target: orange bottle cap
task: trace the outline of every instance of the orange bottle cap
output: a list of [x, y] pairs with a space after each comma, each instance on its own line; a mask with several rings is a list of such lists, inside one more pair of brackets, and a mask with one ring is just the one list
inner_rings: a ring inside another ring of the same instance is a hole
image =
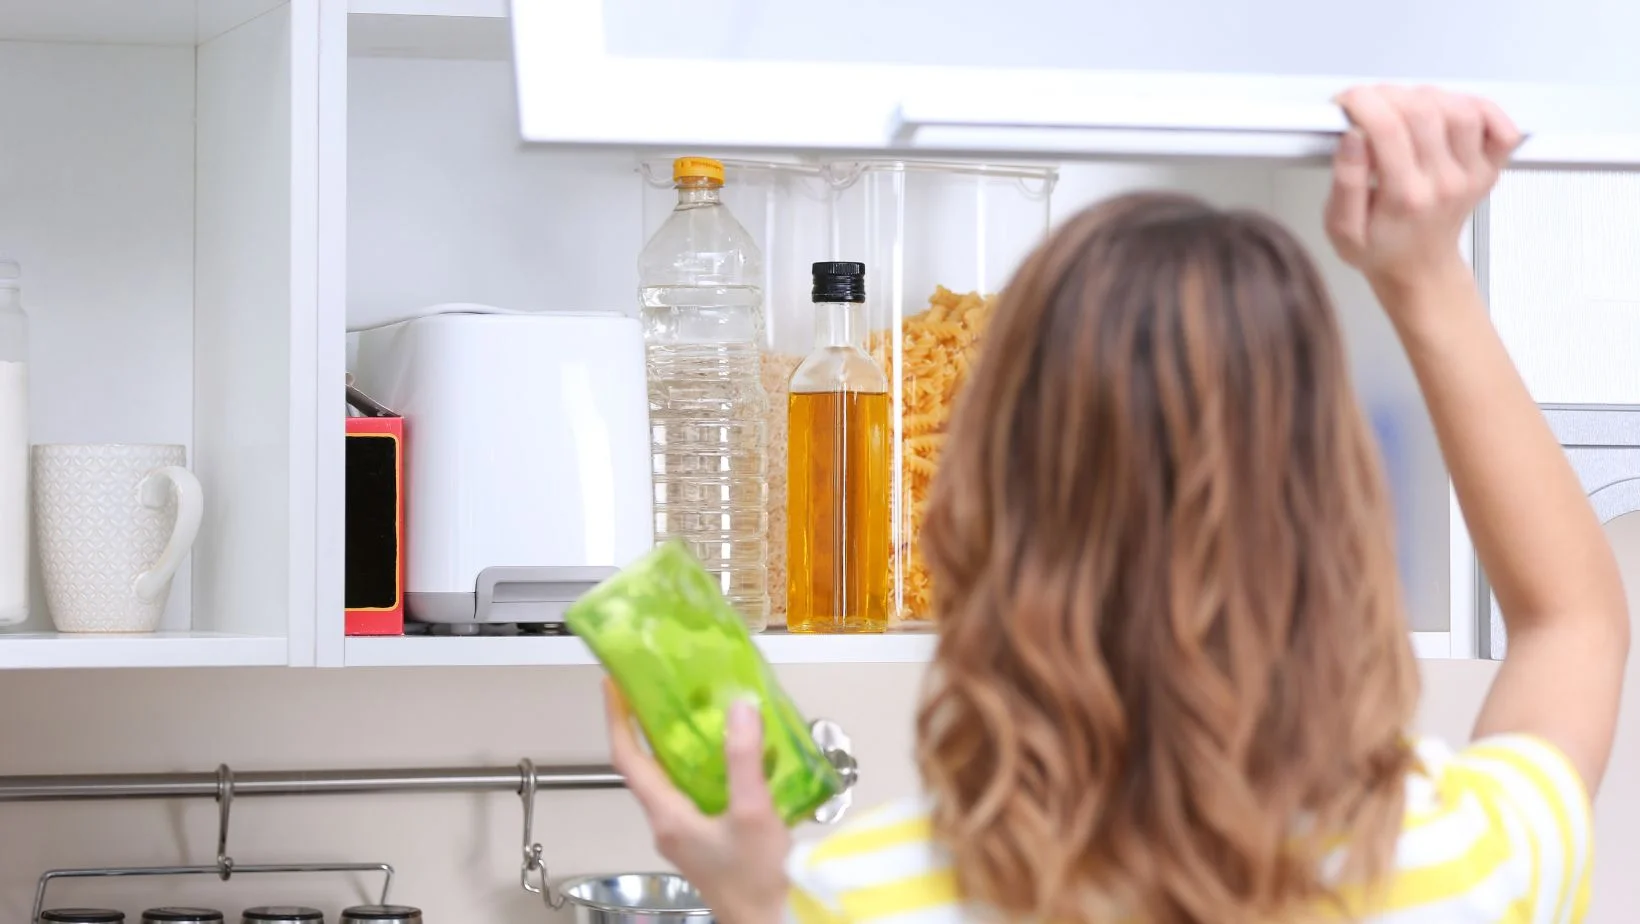
[[685, 179], [705, 179], [721, 185], [724, 180], [724, 169], [720, 160], [702, 157], [680, 157], [675, 160], [673, 166], [673, 182]]

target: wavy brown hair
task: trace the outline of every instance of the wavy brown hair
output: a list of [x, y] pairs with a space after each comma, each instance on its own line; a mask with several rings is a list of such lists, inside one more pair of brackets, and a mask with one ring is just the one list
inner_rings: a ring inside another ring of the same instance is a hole
[[1259, 214], [1220, 211], [1190, 197], [1146, 193], [1110, 200], [1074, 218], [1030, 256], [1001, 297], [978, 362], [955, 411], [921, 541], [933, 578], [942, 634], [918, 723], [920, 768], [935, 805], [935, 835], [952, 857], [963, 896], [1010, 915], [1055, 924], [1256, 924], [1293, 920], [1343, 898], [1335, 882], [1381, 882], [1403, 822], [1403, 782], [1414, 760], [1405, 736], [1419, 693], [1395, 565], [1391, 516], [1376, 446], [1352, 388], [1335, 313], [1317, 269], [1288, 231]]

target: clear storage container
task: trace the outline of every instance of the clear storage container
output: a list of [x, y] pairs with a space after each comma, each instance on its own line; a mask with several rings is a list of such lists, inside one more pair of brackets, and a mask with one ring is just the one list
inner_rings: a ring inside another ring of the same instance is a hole
[[[840, 256], [835, 250], [834, 189], [819, 164], [721, 159], [724, 175], [721, 200], [761, 248], [763, 255], [764, 346], [760, 371], [769, 402], [766, 422], [767, 462], [769, 626], [785, 626], [786, 588], [787, 399], [789, 378], [812, 346], [814, 326], [810, 289], [811, 265], [816, 261], [860, 258]], [[640, 160], [638, 171], [643, 183], [642, 216], [646, 241], [674, 210], [677, 198], [672, 177], [673, 157]]]
[[861, 161], [828, 163], [822, 170], [833, 191], [833, 256], [813, 259], [863, 260], [867, 268], [872, 352], [888, 376], [892, 404], [893, 532], [891, 615], [896, 628], [913, 628], [928, 624], [932, 615], [929, 576], [915, 544], [951, 405], [989, 319], [992, 302], [1026, 255], [1046, 236], [1057, 170], [1051, 167], [897, 161]]
[[566, 624], [591, 649], [625, 697], [656, 759], [672, 780], [705, 814], [720, 815], [727, 809], [729, 797], [725, 750], [728, 710], [739, 700], [757, 705], [764, 723], [764, 767], [776, 808], [788, 826], [810, 816], [845, 790], [847, 783], [786, 694], [743, 624], [710, 575], [680, 542], [666, 542], [581, 597], [565, 613]]

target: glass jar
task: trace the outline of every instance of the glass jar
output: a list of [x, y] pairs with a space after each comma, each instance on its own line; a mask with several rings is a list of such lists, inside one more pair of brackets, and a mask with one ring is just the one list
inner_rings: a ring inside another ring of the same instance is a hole
[[0, 625], [17, 625], [28, 618], [29, 508], [28, 344], [27, 323], [20, 296], [20, 267], [14, 262], [0, 260]]
[[930, 581], [916, 542], [950, 411], [984, 331], [995, 297], [1022, 261], [1047, 233], [1057, 170], [1042, 166], [885, 160], [828, 163], [822, 170], [834, 192], [836, 249], [867, 263], [867, 290], [872, 292], [869, 342], [872, 353], [887, 374], [890, 388], [893, 468], [892, 593], [891, 615], [896, 628], [924, 627], [932, 619]]

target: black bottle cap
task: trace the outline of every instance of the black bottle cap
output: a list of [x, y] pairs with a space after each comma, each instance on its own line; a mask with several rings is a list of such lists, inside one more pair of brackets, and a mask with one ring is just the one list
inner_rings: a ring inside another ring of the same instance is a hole
[[813, 282], [812, 299], [815, 303], [836, 302], [861, 303], [865, 301], [865, 264], [858, 262], [817, 262], [812, 265]]

